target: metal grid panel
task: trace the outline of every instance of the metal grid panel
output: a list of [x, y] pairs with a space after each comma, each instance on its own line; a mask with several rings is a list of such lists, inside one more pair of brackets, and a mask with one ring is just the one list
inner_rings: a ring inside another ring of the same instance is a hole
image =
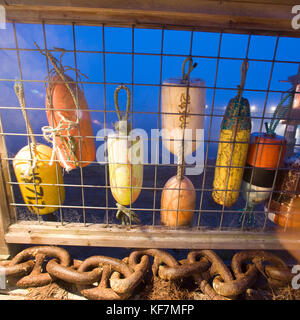
[[[81, 80], [82, 85], [94, 85], [103, 87], [103, 106], [89, 106], [92, 117], [94, 113], [103, 115], [104, 136], [94, 135], [95, 139], [106, 139], [106, 128], [112, 125], [107, 118], [116, 111], [107, 106], [109, 88], [119, 85], [120, 83], [107, 80], [107, 57], [118, 57], [127, 56], [131, 57], [131, 79], [122, 83], [131, 88], [131, 120], [134, 128], [134, 118], [141, 115], [146, 118], [152, 116], [157, 116], [157, 128], [161, 128], [161, 91], [163, 84], [163, 68], [167, 58], [179, 58], [183, 60], [187, 57], [210, 60], [216, 63], [213, 85], [206, 85], [205, 88], [212, 91], [212, 100], [209, 114], [197, 114], [197, 116], [204, 116], [209, 122], [205, 135], [206, 150], [204, 157], [204, 170], [201, 178], [197, 176], [195, 187], [197, 194], [197, 205], [193, 224], [191, 229], [202, 230], [215, 230], [232, 232], [238, 230], [246, 233], [250, 229], [245, 224], [245, 217], [240, 225], [236, 223], [236, 218], [243, 210], [245, 203], [240, 201], [238, 207], [228, 208], [224, 206], [214, 205], [207, 200], [211, 195], [212, 189], [210, 181], [216, 164], [209, 158], [210, 145], [221, 141], [212, 137], [213, 123], [216, 119], [222, 119], [224, 115], [215, 113], [216, 95], [220, 92], [236, 92], [236, 87], [217, 86], [222, 61], [242, 63], [246, 58], [249, 63], [262, 62], [270, 64], [270, 71], [267, 88], [244, 88], [244, 94], [261, 93], [266, 95], [261, 115], [250, 117], [259, 124], [259, 132], [263, 132], [263, 123], [271, 118], [266, 112], [270, 94], [283, 93], [287, 91], [271, 89], [275, 64], [280, 63], [296, 65], [298, 70], [298, 79], [300, 72], [300, 61], [284, 60], [276, 59], [279, 41], [282, 37], [277, 35], [272, 59], [264, 59], [252, 58], [248, 56], [250, 45], [254, 35], [248, 33], [247, 38], [246, 54], [242, 57], [230, 57], [221, 55], [222, 42], [224, 37], [224, 33], [219, 33], [219, 40], [216, 48], [217, 56], [193, 55], [193, 47], [195, 30], [190, 30], [190, 40], [188, 54], [174, 53], [165, 52], [165, 35], [168, 30], [162, 25], [161, 30], [160, 53], [148, 52], [136, 52], [135, 47], [135, 34], [138, 26], [127, 27], [131, 34], [131, 48], [127, 51], [106, 51], [106, 32], [107, 25], [100, 25], [102, 38], [102, 50], [80, 50], [76, 48], [76, 29], [77, 25], [72, 23], [72, 34], [73, 50], [67, 48], [63, 51], [73, 56], [74, 68], [78, 69], [78, 54], [91, 54], [102, 55], [101, 61], [102, 65], [102, 81]], [[90, 165], [99, 169], [99, 173], [104, 175], [103, 183], [93, 184], [85, 176], [89, 167], [76, 169], [76, 179], [67, 179], [75, 174], [75, 170], [65, 175], [66, 180], [72, 181], [63, 183], [64, 188], [76, 188], [80, 190], [72, 200], [63, 204], [59, 198], [60, 203], [59, 208], [55, 215], [60, 224], [64, 225], [68, 222], [79, 222], [86, 226], [92, 223], [98, 223], [110, 226], [117, 222], [113, 219], [116, 210], [115, 205], [110, 193], [108, 163], [95, 161]], [[158, 163], [162, 139], [149, 137], [149, 143], [155, 140], [156, 158], [156, 163], [144, 163], [144, 176], [150, 175], [154, 185], [143, 185], [138, 204], [130, 204], [130, 208], [134, 209], [142, 219], [143, 224], [154, 227], [159, 225], [160, 197], [166, 177], [160, 177], [162, 170], [169, 170], [169, 179], [175, 172], [177, 165], [173, 164], [164, 165]], [[135, 58], [140, 57], [158, 57], [160, 62], [155, 66], [159, 71], [159, 83], [143, 83], [135, 81]], [[158, 88], [157, 110], [140, 111], [134, 100], [135, 96], [134, 92], [137, 87]], [[12, 23], [15, 47], [5, 48], [0, 48], [2, 52], [16, 52], [19, 78], [24, 83], [35, 83], [48, 84], [45, 79], [24, 79], [20, 54], [38, 52], [34, 45], [30, 48], [20, 48], [18, 42], [18, 36], [15, 23]], [[258, 208], [254, 212], [262, 218], [261, 223], [252, 227], [249, 231], [269, 232], [274, 230], [274, 225], [270, 224], [263, 210]], [[26, 126], [26, 133], [14, 132], [13, 127], [0, 133], [7, 139], [27, 137], [29, 143], [30, 134]], [[19, 208], [27, 208], [19, 195], [10, 205], [15, 215], [15, 222], [20, 220]], [[58, 53], [55, 49], [49, 48], [46, 33], [47, 24], [41, 24], [43, 34], [44, 48], [53, 53]], [[44, 216], [32, 215], [21, 215], [21, 219], [37, 220], [40, 224], [44, 224]], [[18, 183], [12, 176], [10, 181], [5, 181], [14, 195], [17, 191]], [[32, 106], [26, 105], [27, 112], [45, 112], [44, 105]], [[20, 110], [19, 106], [0, 105], [0, 111]], [[66, 213], [69, 209], [80, 213], [74, 219], [66, 219]], [[13, 86], [15, 79], [1, 78], [0, 82]], [[14, 157], [9, 155], [1, 159], [11, 164]], [[104, 197], [104, 201], [99, 202], [91, 201], [91, 197]], [[142, 195], [146, 192], [152, 195], [152, 200], [147, 198]], [[42, 134], [36, 132], [35, 136], [42, 141]], [[79, 80], [76, 74], [73, 81], [77, 84]], [[46, 57], [48, 77], [50, 67]], [[187, 113], [185, 108], [184, 119], [185, 123]], [[57, 175], [57, 186], [61, 186]], [[80, 204], [75, 202], [80, 198]], [[273, 189], [276, 184], [274, 178]], [[148, 207], [143, 205], [147, 201]], [[276, 176], [279, 169], [277, 165]], [[239, 78], [235, 82], [239, 84]], [[69, 195], [74, 192], [70, 190]], [[250, 184], [253, 176], [252, 172]], [[40, 185], [48, 186], [44, 183]]]

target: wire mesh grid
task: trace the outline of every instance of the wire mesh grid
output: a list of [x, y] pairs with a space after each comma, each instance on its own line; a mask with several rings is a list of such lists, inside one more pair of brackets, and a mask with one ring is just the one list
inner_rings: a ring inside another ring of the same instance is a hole
[[[269, 111], [271, 101], [279, 101], [281, 96], [290, 90], [290, 86], [277, 87], [274, 83], [279, 77], [286, 76], [275, 69], [283, 65], [300, 79], [300, 62], [294, 58], [278, 57], [278, 46], [286, 39], [280, 36], [269, 37], [273, 41], [268, 58], [253, 56], [253, 46], [258, 46], [264, 37], [251, 34], [241, 36], [245, 53], [236, 55], [224, 54], [223, 44], [233, 35], [220, 32], [212, 34], [198, 30], [183, 31], [184, 38], [178, 33], [172, 40], [168, 39], [170, 32], [181, 32], [167, 29], [163, 26], [154, 32], [158, 35], [155, 48], [143, 48], [149, 29], [141, 29], [136, 26], [114, 28], [104, 25], [89, 27], [88, 32], [96, 32], [98, 47], [85, 41], [85, 36], [80, 34], [84, 27], [74, 23], [70, 26], [54, 26], [43, 23], [39, 25], [19, 24], [8, 24], [10, 31], [7, 40], [10, 46], [1, 45], [0, 54], [9, 58], [13, 68], [5, 68], [4, 62], [0, 83], [7, 92], [6, 99], [11, 92], [17, 78], [24, 84], [26, 108], [35, 132], [35, 136], [39, 143], [45, 143], [40, 127], [46, 125], [44, 100], [47, 81], [46, 76], [50, 77], [50, 65], [47, 57], [41, 56], [33, 41], [37, 41], [40, 47], [56, 56], [62, 51], [56, 47], [64, 46], [65, 63], [71, 64], [75, 70], [88, 71], [92, 79], [79, 79], [77, 72], [68, 72], [72, 78], [68, 83], [82, 84], [86, 95], [93, 124], [94, 135], [87, 138], [94, 138], [99, 148], [107, 139], [107, 130], [112, 129], [116, 114], [112, 102], [113, 91], [121, 84], [129, 87], [131, 92], [130, 120], [134, 128], [161, 129], [161, 98], [164, 79], [180, 67], [183, 60], [189, 58], [211, 68], [208, 82], [204, 75], [200, 73], [206, 82], [204, 87], [209, 97], [203, 114], [188, 114], [186, 102], [183, 114], [185, 124], [188, 116], [205, 117], [203, 145], [203, 173], [189, 176], [196, 189], [196, 206], [192, 223], [190, 227], [194, 229], [241, 230], [273, 231], [276, 226], [266, 216], [264, 206], [269, 208], [272, 195], [265, 203], [255, 206], [254, 211], [258, 221], [250, 227], [246, 223], [245, 216], [239, 221], [248, 201], [242, 197], [242, 190], [230, 190], [226, 188], [224, 191], [238, 191], [240, 194], [237, 202], [230, 208], [215, 203], [212, 198], [214, 171], [216, 167], [216, 152], [219, 142], [220, 124], [225, 112], [225, 107], [218, 108], [220, 104], [226, 106], [229, 97], [235, 96], [240, 75], [233, 71], [245, 61], [250, 62], [249, 70], [254, 69], [256, 80], [254, 85], [245, 86], [242, 95], [261, 98], [262, 108], [250, 115], [253, 124], [260, 136], [264, 129], [264, 123], [273, 118]], [[89, 166], [81, 167], [64, 174], [64, 182], [60, 184], [58, 174], [60, 160], [55, 160], [57, 179], [56, 186], [66, 188], [66, 198], [63, 202], [58, 190], [59, 205], [53, 215], [42, 215], [30, 213], [28, 207], [52, 207], [52, 204], [37, 205], [34, 201], [30, 204], [24, 202], [12, 166], [16, 148], [30, 142], [29, 126], [21, 125], [20, 108], [16, 102], [8, 101], [2, 98], [0, 108], [2, 114], [1, 133], [8, 147], [8, 154], [1, 160], [8, 161], [10, 166], [9, 179], [6, 183], [14, 197], [10, 205], [14, 213], [14, 220], [37, 220], [41, 223], [49, 219], [58, 222], [63, 225], [68, 222], [80, 222], [85, 226], [91, 223], [111, 225], [120, 223], [115, 219], [116, 203], [110, 191], [109, 167], [106, 148], [104, 160], [95, 159]], [[137, 212], [143, 225], [160, 226], [160, 206], [161, 194], [167, 180], [176, 174], [177, 166], [174, 155], [171, 155], [171, 162], [167, 164], [161, 163], [162, 135], [148, 136], [145, 141], [152, 152], [150, 161], [143, 163], [143, 184], [141, 188], [133, 185], [131, 173], [130, 178], [130, 190], [141, 189], [141, 193], [135, 202], [130, 201], [129, 208]], [[33, 174], [33, 181], [22, 183], [34, 187], [35, 201], [38, 196], [36, 180]], [[206, 44], [198, 40], [202, 35], [213, 36], [213, 42]], [[281, 192], [275, 189], [275, 181], [280, 166], [278, 161], [272, 187], [272, 193]], [[199, 41], [203, 47], [210, 46], [211, 53], [200, 54]], [[280, 125], [281, 135], [286, 136], [288, 125]], [[35, 40], [35, 34], [30, 34], [31, 28], [39, 28], [40, 33]], [[42, 78], [34, 69], [40, 67], [46, 72]], [[54, 37], [50, 32], [55, 27], [62, 28]], [[120, 33], [118, 44], [112, 36], [113, 32]], [[38, 188], [50, 186], [46, 183], [38, 183]], [[187, 84], [187, 96], [193, 85]], [[178, 199], [176, 221], [178, 222], [179, 203]], [[251, 111], [256, 111], [257, 107], [252, 104]], [[113, 63], [117, 71], [111, 73]], [[223, 81], [232, 72], [227, 83]], [[234, 167], [230, 158], [230, 169]], [[170, 47], [166, 51], [166, 41]], [[250, 185], [254, 177], [251, 173]], [[266, 69], [268, 72], [260, 79]], [[59, 35], [63, 30], [68, 32]], [[284, 150], [281, 144], [280, 153]], [[110, 34], [107, 30], [115, 30]], [[112, 41], [107, 41], [109, 35]], [[288, 114], [284, 119], [290, 119]], [[125, 40], [121, 41], [124, 33]], [[131, 217], [129, 223], [132, 228]], [[81, 154], [81, 142], [79, 148]]]

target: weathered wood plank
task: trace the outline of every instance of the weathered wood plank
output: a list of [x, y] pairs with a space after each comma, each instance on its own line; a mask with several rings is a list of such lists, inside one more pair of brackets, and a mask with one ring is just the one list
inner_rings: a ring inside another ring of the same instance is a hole
[[278, 1], [267, 0], [262, 2], [254, 1], [223, 1], [207, 0], [203, 1], [189, 0], [184, 1], [174, 0], [141, 0], [135, 1], [105, 0], [81, 1], [77, 0], [61, 1], [5, 0], [4, 4], [8, 21], [29, 22], [41, 22], [67, 24], [74, 22], [85, 24], [97, 24], [106, 23], [114, 25], [132, 25], [154, 27], [163, 25], [172, 28], [190, 28], [213, 31], [250, 32], [269, 34], [277, 33], [295, 36], [299, 35], [299, 30], [293, 30], [291, 24], [292, 15], [291, 8], [297, 1]]
[[[5, 255], [9, 254], [10, 250], [4, 238], [4, 234], [6, 233], [8, 227], [12, 220], [12, 213], [11, 209], [9, 205], [9, 201], [13, 201], [13, 196], [10, 190], [6, 184], [6, 181], [9, 181], [9, 167], [8, 161], [2, 159], [7, 157], [7, 152], [4, 135], [0, 135], [0, 254]], [[0, 115], [0, 133], [3, 132], [1, 114]]]
[[[10, 225], [4, 239], [9, 243], [40, 244], [70, 245], [81, 246], [123, 247], [134, 248], [158, 248], [197, 249], [230, 249], [234, 250], [251, 249], [282, 250], [282, 245], [273, 233], [269, 233], [232, 231], [191, 230], [183, 229], [174, 230], [161, 227], [140, 227], [136, 226], [125, 231], [123, 227], [114, 226], [106, 227], [103, 225], [93, 224], [85, 226], [78, 223], [71, 223], [64, 226], [55, 222], [44, 222], [20, 221], [20, 222]], [[300, 245], [300, 240], [287, 240], [285, 249], [296, 244]]]

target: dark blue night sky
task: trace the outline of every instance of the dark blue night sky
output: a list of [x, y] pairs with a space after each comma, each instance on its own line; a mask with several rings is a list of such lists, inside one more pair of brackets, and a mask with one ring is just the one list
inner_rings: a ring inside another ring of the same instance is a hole
[[[151, 128], [157, 128], [158, 115], [153, 113], [159, 110], [159, 82], [171, 77], [181, 76], [181, 64], [190, 53], [192, 32], [186, 31], [177, 31], [165, 30], [163, 41], [162, 78], [160, 80], [162, 31], [142, 29], [122, 28], [104, 27], [104, 42], [102, 27], [75, 26], [76, 60], [78, 69], [88, 77], [87, 83], [84, 83], [85, 94], [90, 108], [93, 121], [94, 135], [103, 127], [103, 112], [96, 112], [104, 109], [104, 80], [106, 81], [106, 110], [114, 111], [113, 92], [120, 83], [128, 84], [133, 93], [133, 111], [142, 112], [150, 112], [149, 114], [137, 113], [133, 115], [133, 126], [150, 132]], [[268, 86], [276, 42], [276, 36], [251, 36], [248, 55], [250, 60], [245, 89], [250, 89], [255, 91], [244, 91], [244, 97], [249, 99], [253, 116], [261, 116], [266, 102], [266, 116], [270, 117], [281, 96], [281, 92], [270, 92], [266, 101], [266, 93], [259, 90], [267, 90]], [[221, 43], [219, 64], [216, 85], [219, 89], [215, 90], [214, 114], [222, 115], [230, 98], [236, 94], [236, 88], [240, 81], [240, 65], [247, 54], [249, 35], [223, 34]], [[1, 65], [0, 70], [0, 106], [8, 108], [0, 110], [5, 132], [14, 133], [26, 133], [25, 124], [20, 110], [8, 109], [12, 107], [18, 107], [18, 103], [13, 91], [14, 82], [9, 80], [20, 78], [16, 51], [1, 49], [0, 54]], [[211, 114], [220, 37], [220, 33], [193, 32], [192, 50], [193, 60], [199, 64], [191, 75], [205, 80], [207, 86], [206, 95], [206, 113]], [[24, 83], [27, 107], [44, 108], [45, 102], [45, 87], [41, 82], [47, 74], [46, 58], [36, 51], [20, 51], [20, 59], [23, 80], [34, 80]], [[290, 89], [290, 84], [279, 82], [298, 72], [299, 64], [299, 60], [300, 39], [280, 37], [275, 59], [281, 62], [275, 62], [269, 90], [284, 91]], [[74, 51], [73, 31], [72, 26], [45, 25], [47, 49], [56, 47]], [[18, 46], [22, 49], [34, 49], [34, 40], [44, 49], [43, 25], [16, 24]], [[30, 110], [28, 113], [35, 133], [40, 135], [42, 126], [48, 125], [44, 110]], [[16, 48], [12, 24], [7, 24], [7, 30], [0, 30], [0, 48]], [[8, 137], [7, 142], [9, 153], [13, 155], [28, 142], [24, 137]], [[210, 134], [212, 139], [218, 140], [221, 117], [214, 117]], [[74, 52], [67, 52], [62, 63], [75, 67]], [[117, 118], [114, 112], [107, 112], [107, 127], [111, 127]], [[209, 147], [209, 157], [214, 158], [217, 152], [217, 145]], [[260, 129], [261, 119], [253, 120], [253, 132]], [[210, 116], [205, 118], [205, 134], [208, 139]], [[120, 104], [125, 105], [125, 95], [120, 92]], [[105, 80], [104, 78], [103, 49], [107, 52], [105, 56]], [[278, 134], [283, 133], [284, 125], [278, 127]], [[132, 60], [132, 49], [136, 54]], [[146, 55], [142, 53], [148, 53], [153, 55]], [[74, 73], [68, 73], [74, 77]], [[132, 80], [135, 85], [131, 86]]]

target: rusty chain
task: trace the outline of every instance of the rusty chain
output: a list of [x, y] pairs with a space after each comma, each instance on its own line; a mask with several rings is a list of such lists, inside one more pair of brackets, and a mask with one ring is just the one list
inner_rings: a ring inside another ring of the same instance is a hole
[[9, 261], [0, 261], [0, 267], [4, 268], [7, 279], [18, 287], [37, 287], [46, 285], [59, 279], [60, 280], [75, 285], [78, 291], [87, 299], [98, 300], [122, 300], [130, 298], [137, 287], [144, 279], [146, 274], [150, 269], [150, 259], [152, 259], [151, 269], [154, 277], [158, 277], [165, 281], [174, 281], [185, 278], [191, 278], [206, 297], [213, 300], [225, 300], [236, 299], [248, 289], [253, 287], [260, 275], [266, 280], [267, 285], [273, 288], [285, 286], [291, 282], [292, 274], [285, 262], [280, 258], [270, 252], [259, 250], [249, 250], [236, 253], [232, 258], [231, 266], [227, 266], [219, 256], [212, 250], [191, 250], [185, 259], [178, 261], [168, 252], [157, 249], [143, 249], [133, 250], [130, 255], [122, 260], [105, 256], [91, 256], [83, 261], [72, 259], [65, 249], [55, 246], [35, 246], [22, 251]]

